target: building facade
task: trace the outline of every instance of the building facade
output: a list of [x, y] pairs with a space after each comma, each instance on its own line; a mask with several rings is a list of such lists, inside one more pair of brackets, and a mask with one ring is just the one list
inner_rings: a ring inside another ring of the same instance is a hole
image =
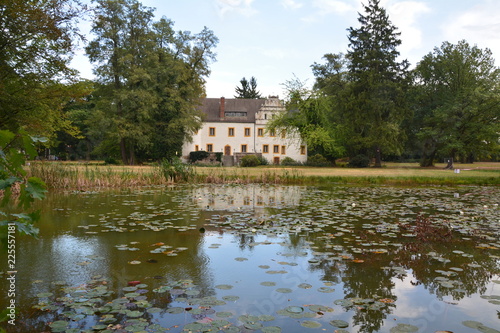
[[205, 116], [203, 126], [198, 132], [194, 134], [192, 142], [185, 143], [183, 147], [183, 156], [186, 161], [189, 157], [189, 153], [193, 151], [222, 152], [226, 161], [228, 156], [232, 156], [236, 163], [243, 156], [249, 154], [261, 154], [271, 164], [280, 164], [284, 157], [289, 157], [298, 162], [307, 162], [307, 147], [296, 133], [276, 132], [266, 130], [266, 126], [270, 120], [286, 111], [280, 99], [272, 96], [266, 99], [242, 99], [208, 98], [204, 99], [201, 109]]

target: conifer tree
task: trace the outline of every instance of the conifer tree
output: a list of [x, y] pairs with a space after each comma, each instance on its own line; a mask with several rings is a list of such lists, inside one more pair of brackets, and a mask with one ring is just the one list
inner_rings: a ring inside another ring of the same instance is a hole
[[398, 62], [399, 53], [397, 48], [401, 43], [397, 29], [390, 21], [385, 9], [381, 7], [378, 0], [370, 0], [364, 7], [365, 14], [359, 14], [358, 22], [362, 25], [358, 28], [348, 28], [349, 49], [347, 53], [349, 78], [350, 83], [346, 98], [345, 109], [342, 115], [345, 128], [348, 133], [349, 140], [348, 149], [351, 156], [358, 154], [364, 154], [375, 157], [375, 166], [381, 166], [381, 152], [398, 154], [401, 152], [404, 135], [400, 126], [407, 111], [404, 100], [404, 94], [406, 83], [406, 76], [408, 65], [407, 61]]

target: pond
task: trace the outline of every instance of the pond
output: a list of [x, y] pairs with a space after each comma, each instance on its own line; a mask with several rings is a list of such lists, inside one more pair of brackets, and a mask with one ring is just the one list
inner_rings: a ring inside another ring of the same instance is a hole
[[[39, 239], [17, 236], [16, 301], [19, 308], [15, 326], [9, 325], [8, 332], [362, 332], [500, 332], [500, 189], [495, 187], [421, 188], [340, 186], [198, 185], [104, 192], [53, 193], [43, 201]], [[7, 304], [7, 284], [2, 284], [3, 303]], [[6, 259], [0, 265], [3, 278], [7, 278]]]

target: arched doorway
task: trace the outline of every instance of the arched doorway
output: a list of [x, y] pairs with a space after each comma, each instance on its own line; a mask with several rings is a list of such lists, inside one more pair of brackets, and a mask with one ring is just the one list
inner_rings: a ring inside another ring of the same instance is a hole
[[224, 148], [224, 155], [229, 156], [231, 155], [231, 146], [227, 145]]

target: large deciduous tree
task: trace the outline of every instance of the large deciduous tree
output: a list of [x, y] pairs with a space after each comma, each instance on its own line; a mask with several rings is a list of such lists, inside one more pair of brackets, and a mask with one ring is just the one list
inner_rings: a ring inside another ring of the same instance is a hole
[[284, 84], [287, 94], [286, 106], [287, 112], [275, 118], [269, 124], [267, 128], [277, 130], [286, 131], [287, 135], [294, 137], [297, 133], [300, 139], [304, 141], [307, 145], [309, 155], [320, 154], [326, 158], [333, 164], [335, 164], [335, 159], [341, 157], [344, 151], [339, 139], [338, 123], [334, 119], [335, 114], [331, 112], [335, 100], [330, 98], [318, 90], [311, 90], [306, 87], [304, 82], [297, 78], [288, 81]]
[[399, 55], [397, 48], [401, 43], [397, 29], [390, 21], [385, 9], [381, 7], [378, 0], [369, 0], [368, 5], [364, 5], [365, 14], [359, 14], [358, 22], [362, 25], [358, 28], [348, 28], [349, 49], [346, 55], [348, 61], [349, 83], [342, 116], [342, 122], [349, 139], [348, 152], [351, 155], [362, 153], [375, 157], [375, 166], [381, 166], [381, 153], [401, 153], [404, 135], [400, 126], [407, 112], [404, 96], [408, 63], [397, 59]]
[[98, 0], [93, 30], [96, 37], [87, 47], [87, 52], [92, 62], [96, 63], [95, 72], [101, 85], [97, 108], [107, 123], [107, 139], [105, 143], [115, 142], [119, 144], [122, 161], [126, 164], [135, 164], [137, 158], [170, 158], [182, 149], [183, 142], [189, 139], [191, 134], [201, 126], [201, 114], [195, 110], [204, 94], [205, 77], [210, 73], [209, 64], [216, 58], [212, 50], [219, 41], [207, 27], [201, 33], [192, 35], [188, 32], [174, 32], [172, 22], [164, 18], [157, 22], [153, 22], [153, 9], [142, 5], [136, 0]]
[[29, 135], [41, 135], [52, 139], [58, 130], [75, 132], [63, 111], [63, 107], [67, 102], [89, 92], [71, 89], [77, 75], [69, 66], [75, 41], [78, 36], [77, 19], [82, 15], [84, 6], [77, 0], [10, 0], [0, 2], [0, 129], [10, 130], [16, 133], [22, 127]]
[[455, 45], [445, 41], [441, 46], [425, 56], [419, 63], [414, 71], [416, 80], [416, 121], [415, 125], [420, 129], [417, 135], [421, 142], [422, 155], [421, 166], [431, 166], [437, 156], [458, 157], [464, 162], [472, 163], [476, 157], [488, 158], [499, 150], [500, 118], [500, 69], [495, 66], [491, 51], [487, 49], [481, 49], [476, 46], [471, 46], [464, 40]]

